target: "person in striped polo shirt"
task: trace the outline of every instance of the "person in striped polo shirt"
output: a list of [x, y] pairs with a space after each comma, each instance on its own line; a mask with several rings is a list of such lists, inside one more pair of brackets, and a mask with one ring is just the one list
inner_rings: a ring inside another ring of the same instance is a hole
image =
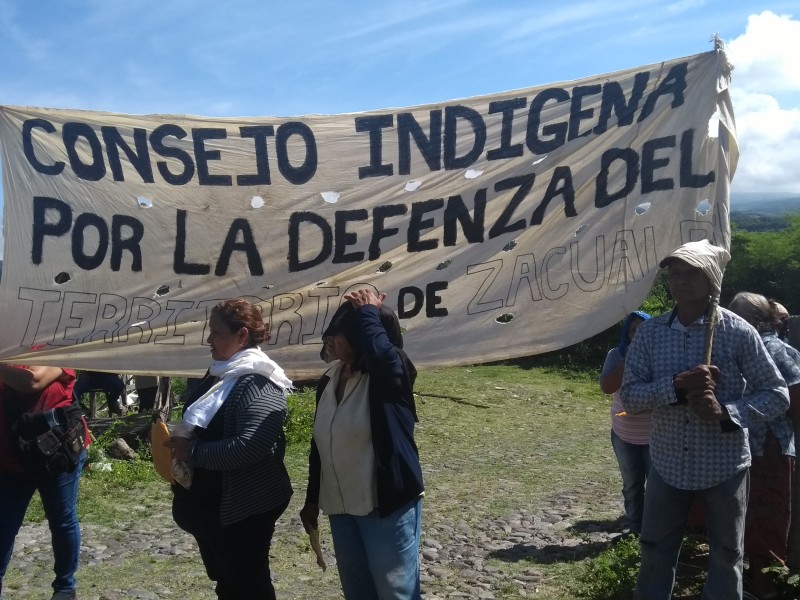
[[640, 534], [644, 502], [646, 479], [650, 464], [649, 449], [649, 440], [652, 427], [651, 412], [647, 411], [635, 414], [627, 414], [623, 407], [619, 390], [622, 380], [626, 352], [640, 324], [651, 316], [646, 313], [638, 311], [628, 314], [623, 323], [619, 345], [609, 351], [600, 375], [600, 387], [605, 394], [612, 394], [613, 400], [611, 408], [611, 442], [619, 467], [623, 485], [622, 489], [628, 533]]

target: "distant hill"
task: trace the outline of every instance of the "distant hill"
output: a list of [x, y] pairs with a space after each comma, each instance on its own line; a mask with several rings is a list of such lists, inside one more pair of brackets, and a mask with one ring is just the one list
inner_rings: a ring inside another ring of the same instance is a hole
[[730, 220], [740, 230], [753, 232], [780, 231], [788, 228], [789, 224], [786, 216], [800, 213], [800, 196], [796, 196], [784, 194], [731, 194]]
[[732, 218], [734, 213], [740, 212], [753, 214], [773, 216], [784, 216], [790, 214], [800, 214], [800, 195], [792, 194], [776, 194], [772, 193], [756, 194], [744, 193], [746, 194], [731, 194], [731, 208]]

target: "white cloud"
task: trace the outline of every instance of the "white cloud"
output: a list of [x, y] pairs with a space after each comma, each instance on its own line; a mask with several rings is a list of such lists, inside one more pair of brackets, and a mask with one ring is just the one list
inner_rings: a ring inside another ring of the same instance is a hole
[[781, 192], [800, 193], [800, 184], [798, 180], [797, 165], [800, 161], [800, 108], [782, 109], [774, 97], [764, 94], [742, 92], [734, 95], [734, 102], [737, 111], [736, 118], [740, 149], [740, 159], [734, 181], [735, 191], [760, 192]]
[[793, 20], [791, 15], [776, 15], [768, 10], [758, 15], [750, 15], [745, 33], [727, 44], [731, 62], [735, 65], [734, 82], [747, 91], [793, 91], [800, 92], [800, 20]]
[[791, 15], [779, 15], [766, 11], [758, 15], [750, 15], [745, 33], [728, 43], [729, 60], [734, 64], [732, 92], [741, 155], [733, 186], [736, 192], [779, 192], [800, 193], [800, 179], [796, 165], [800, 163], [800, 59], [800, 21], [793, 19]]

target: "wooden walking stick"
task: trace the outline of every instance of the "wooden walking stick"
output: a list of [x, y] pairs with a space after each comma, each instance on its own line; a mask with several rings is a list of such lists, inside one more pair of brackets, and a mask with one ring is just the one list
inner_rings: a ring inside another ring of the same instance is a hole
[[719, 297], [712, 295], [709, 298], [709, 308], [708, 306], [705, 334], [704, 357], [704, 365], [711, 365], [711, 358], [717, 310], [719, 303]]

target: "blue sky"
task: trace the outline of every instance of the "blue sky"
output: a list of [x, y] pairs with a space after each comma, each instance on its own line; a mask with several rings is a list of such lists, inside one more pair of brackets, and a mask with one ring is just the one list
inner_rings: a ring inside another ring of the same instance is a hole
[[782, 192], [800, 195], [800, 12], [798, 0], [765, 2], [758, 0], [652, 0], [527, 2], [504, 0], [383, 0], [336, 2], [301, 0], [283, 3], [260, 0], [138, 0], [132, 3], [109, 0], [0, 0], [0, 104], [100, 110], [128, 113], [179, 113], [212, 116], [285, 116], [350, 112], [423, 104], [569, 80], [708, 51], [714, 32], [727, 42], [734, 69], [732, 89], [741, 151], [733, 192]]

